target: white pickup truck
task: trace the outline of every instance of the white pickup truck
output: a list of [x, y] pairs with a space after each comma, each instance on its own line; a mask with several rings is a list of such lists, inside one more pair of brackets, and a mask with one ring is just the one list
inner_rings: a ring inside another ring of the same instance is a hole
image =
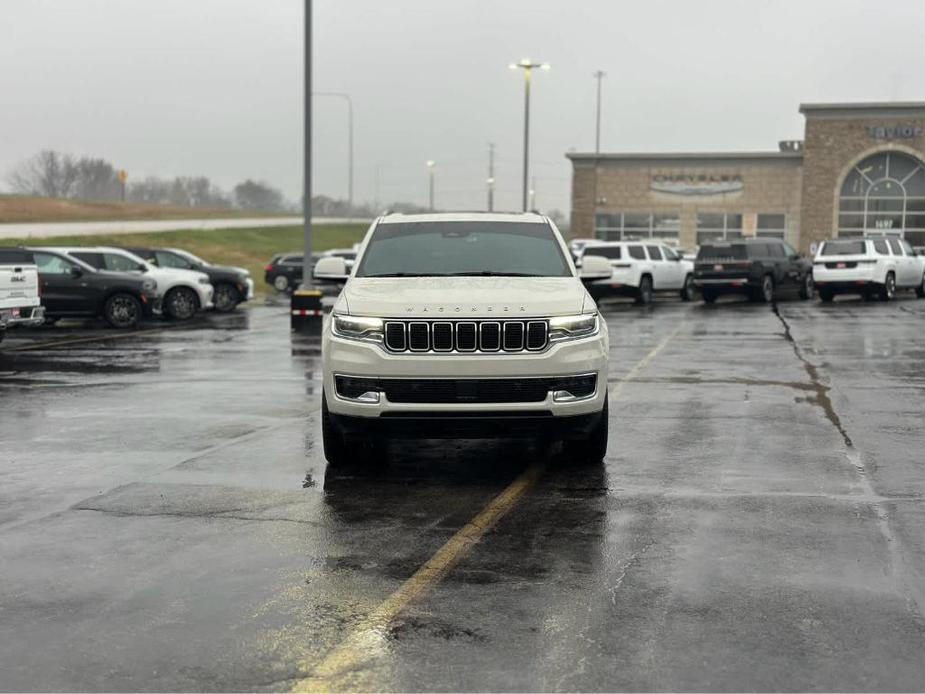
[[2, 340], [8, 327], [41, 325], [44, 321], [44, 310], [40, 302], [39, 275], [31, 252], [16, 248], [0, 248], [0, 342]]

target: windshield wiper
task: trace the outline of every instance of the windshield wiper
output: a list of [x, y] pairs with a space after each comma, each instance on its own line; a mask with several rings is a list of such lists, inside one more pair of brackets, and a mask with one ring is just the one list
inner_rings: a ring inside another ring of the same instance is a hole
[[542, 275], [532, 273], [506, 272], [485, 270], [483, 271], [459, 272], [455, 273], [450, 273], [446, 276], [459, 277], [474, 276], [497, 277], [541, 277]]
[[432, 277], [449, 276], [443, 273], [424, 273], [402, 272], [398, 272], [394, 273], [386, 273], [362, 275], [361, 277], [370, 278], [383, 278], [406, 277]]

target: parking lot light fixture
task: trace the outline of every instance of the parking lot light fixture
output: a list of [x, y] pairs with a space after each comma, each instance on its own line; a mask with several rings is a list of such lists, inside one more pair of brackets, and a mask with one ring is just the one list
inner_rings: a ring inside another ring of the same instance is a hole
[[530, 104], [530, 94], [532, 71], [537, 68], [547, 72], [551, 66], [546, 63], [534, 62], [527, 57], [509, 65], [510, 69], [515, 70], [519, 69], [523, 71], [525, 88], [524, 97], [524, 141], [523, 164], [522, 211], [528, 211], [528, 194], [529, 188], [528, 184], [529, 170], [529, 126]]
[[428, 169], [429, 187], [429, 210], [434, 212], [434, 179], [435, 161], [429, 159], [426, 163]]

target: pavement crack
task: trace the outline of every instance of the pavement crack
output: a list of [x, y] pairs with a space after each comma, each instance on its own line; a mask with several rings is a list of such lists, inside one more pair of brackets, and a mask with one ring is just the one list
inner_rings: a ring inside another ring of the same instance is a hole
[[921, 622], [925, 622], [925, 591], [918, 576], [910, 576], [906, 560], [907, 553], [900, 539], [893, 531], [890, 520], [890, 506], [879, 499], [861, 454], [853, 442], [835, 409], [830, 396], [831, 387], [823, 383], [817, 367], [806, 358], [793, 336], [790, 325], [781, 313], [776, 301], [771, 308], [783, 326], [785, 338], [790, 344], [797, 358], [802, 364], [814, 387], [815, 394], [814, 401], [824, 412], [827, 418], [841, 435], [845, 445], [845, 458], [855, 472], [857, 485], [861, 492], [858, 500], [869, 505], [876, 517], [877, 526], [886, 545], [889, 558], [888, 569], [897, 591], [905, 598], [909, 611]]
[[823, 382], [817, 367], [805, 357], [793, 336], [788, 322], [780, 312], [778, 304], [774, 302], [773, 307], [774, 313], [780, 321], [784, 329], [784, 336], [792, 348], [796, 357], [800, 361], [810, 380], [809, 389], [815, 394], [811, 401], [822, 409], [826, 417], [837, 430], [848, 448], [853, 448], [853, 442], [834, 407], [830, 395], [831, 388]]
[[318, 522], [282, 517], [273, 517], [242, 515], [236, 513], [237, 509], [231, 509], [227, 511], [205, 512], [149, 512], [123, 511], [85, 506], [74, 506], [71, 510], [80, 511], [87, 511], [120, 517], [169, 517], [216, 520], [234, 520], [252, 522], [280, 522], [293, 523], [302, 525], [319, 526]]

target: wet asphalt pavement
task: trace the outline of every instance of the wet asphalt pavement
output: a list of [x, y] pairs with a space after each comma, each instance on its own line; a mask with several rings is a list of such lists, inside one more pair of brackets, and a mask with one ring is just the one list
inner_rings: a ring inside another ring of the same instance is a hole
[[[712, 306], [664, 300], [646, 309], [622, 302], [604, 306], [611, 332], [611, 444], [604, 465], [576, 468], [564, 453], [517, 443], [415, 442], [391, 446], [389, 467], [333, 475], [325, 466], [320, 443], [320, 362], [317, 342], [289, 335], [285, 306], [260, 307], [116, 338], [102, 326], [10, 332], [0, 356], [0, 690], [850, 690], [925, 690], [925, 302], [904, 297], [893, 302], [781, 303], [779, 309], [742, 303]], [[498, 496], [524, 479], [528, 479], [481, 538], [424, 579], [414, 573]], [[389, 613], [389, 596], [411, 585], [414, 599]]]

